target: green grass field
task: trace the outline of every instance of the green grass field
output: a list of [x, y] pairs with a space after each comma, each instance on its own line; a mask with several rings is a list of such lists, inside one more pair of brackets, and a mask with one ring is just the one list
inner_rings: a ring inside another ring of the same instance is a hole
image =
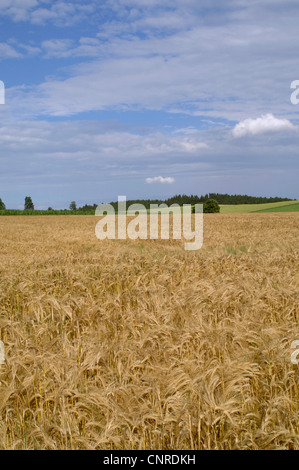
[[299, 203], [294, 203], [296, 204], [290, 204], [274, 208], [270, 208], [258, 211], [256, 212], [295, 212], [299, 211]]
[[[220, 212], [225, 214], [234, 213], [245, 213], [268, 212], [299, 212], [299, 201], [284, 201], [284, 202], [257, 204], [224, 205], [220, 205]], [[64, 209], [66, 210], [49, 210], [51, 211], [41, 210], [28, 211], [18, 210], [0, 210], [0, 216], [21, 216], [62, 215], [96, 215], [94, 210], [87, 211], [77, 210], [72, 211]], [[168, 209], [163, 210], [159, 209], [163, 212], [168, 213]], [[149, 210], [145, 210], [144, 213], [149, 213]], [[153, 209], [153, 213], [158, 212]], [[132, 216], [136, 212], [131, 212]], [[130, 210], [127, 214], [130, 215]]]
[[299, 201], [289, 201], [287, 202], [270, 203], [260, 204], [255, 204], [233, 205], [220, 205], [220, 209], [221, 213], [243, 213], [266, 212], [286, 212], [299, 211]]
[[6, 210], [0, 210], [0, 216], [40, 216], [61, 215], [63, 216], [68, 215], [94, 215], [95, 211], [91, 210], [90, 211], [76, 210], [49, 210], [19, 210], [10, 209]]

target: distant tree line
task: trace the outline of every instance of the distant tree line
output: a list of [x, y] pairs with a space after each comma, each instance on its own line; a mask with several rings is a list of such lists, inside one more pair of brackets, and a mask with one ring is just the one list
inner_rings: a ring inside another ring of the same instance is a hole
[[[177, 204], [180, 206], [187, 204], [194, 205], [201, 202], [200, 198], [198, 196], [194, 195], [189, 196], [185, 195], [176, 195], [172, 197], [165, 200], [159, 199], [146, 199], [126, 200], [126, 208], [134, 204], [142, 204], [146, 209], [150, 209], [151, 204], [156, 204], [158, 205], [165, 204], [169, 206], [173, 204]], [[116, 211], [118, 207], [118, 202], [109, 202], [114, 208]]]
[[[133, 204], [141, 204], [148, 210], [152, 204], [165, 204], [170, 207], [173, 204], [178, 204], [179, 206], [188, 205], [203, 204], [210, 200], [214, 200], [219, 204], [229, 205], [252, 204], [258, 204], [293, 201], [291, 200], [293, 199], [276, 197], [257, 197], [245, 195], [233, 195], [217, 193], [211, 193], [200, 196], [196, 195], [191, 195], [179, 194], [164, 200], [160, 199], [139, 199], [126, 201], [126, 206], [127, 208]], [[74, 200], [69, 204], [69, 209], [54, 210], [50, 206], [47, 211], [36, 211], [31, 197], [26, 195], [24, 206], [24, 211], [7, 210], [4, 202], [0, 199], [0, 210], [2, 214], [6, 212], [7, 216], [9, 211], [12, 216], [14, 212], [23, 212], [28, 214], [33, 213], [37, 215], [37, 213], [60, 214], [72, 213], [73, 214], [94, 214], [96, 209], [99, 204], [86, 204], [79, 208]], [[118, 202], [111, 202], [110, 204], [114, 207], [116, 212], [118, 208]]]
[[230, 205], [251, 204], [258, 204], [271, 203], [291, 201], [292, 199], [287, 198], [273, 197], [268, 198], [266, 197], [257, 197], [245, 195], [234, 195], [214, 193], [210, 193], [209, 195], [204, 196], [205, 200], [201, 201], [204, 202], [208, 199], [212, 199], [216, 200], [220, 204]]
[[[265, 197], [257, 197], [245, 195], [233, 195], [217, 193], [211, 193], [199, 196], [195, 195], [188, 196], [184, 194], [182, 195], [176, 195], [165, 200], [155, 199], [151, 200], [147, 199], [130, 200], [126, 201], [127, 208], [131, 205], [136, 203], [144, 205], [148, 210], [151, 204], [157, 204], [159, 205], [164, 203], [168, 206], [175, 204], [182, 206], [185, 204], [195, 205], [196, 204], [203, 204], [212, 199], [218, 202], [218, 204], [234, 205], [245, 204], [258, 204], [280, 202], [290, 201], [293, 200], [288, 198], [272, 197], [269, 198]], [[110, 203], [116, 210], [117, 208], [118, 202], [112, 202]], [[92, 206], [86, 206], [89, 208]]]
[[96, 203], [92, 205], [85, 204], [84, 206], [78, 208], [77, 210], [85, 212], [92, 212], [94, 213], [96, 209], [99, 204], [96, 204]]

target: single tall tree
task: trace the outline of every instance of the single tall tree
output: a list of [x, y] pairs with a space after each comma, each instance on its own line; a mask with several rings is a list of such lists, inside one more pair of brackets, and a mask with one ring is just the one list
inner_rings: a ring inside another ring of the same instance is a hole
[[4, 203], [0, 197], [0, 210], [6, 210], [6, 207]]
[[32, 201], [32, 198], [27, 196], [28, 197], [25, 197], [24, 211], [25, 210], [34, 210], [34, 205]]
[[74, 201], [73, 200], [70, 204], [69, 209], [73, 211], [75, 211], [77, 208], [76, 202]]

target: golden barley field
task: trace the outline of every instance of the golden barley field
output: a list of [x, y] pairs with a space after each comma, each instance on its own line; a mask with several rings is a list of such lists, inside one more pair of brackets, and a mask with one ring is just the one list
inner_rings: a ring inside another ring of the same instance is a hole
[[6, 361], [0, 371], [0, 449], [106, 449], [176, 450], [299, 449], [299, 366], [291, 362], [292, 342], [299, 339], [299, 213], [273, 214], [204, 214], [204, 245], [200, 251], [186, 252], [182, 241], [148, 240], [98, 241], [94, 233], [97, 218], [89, 216], [0, 217], [0, 338], [5, 345]]

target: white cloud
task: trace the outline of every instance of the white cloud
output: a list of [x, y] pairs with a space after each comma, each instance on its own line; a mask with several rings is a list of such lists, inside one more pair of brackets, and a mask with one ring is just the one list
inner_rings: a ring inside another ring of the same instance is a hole
[[[227, 137], [228, 130], [220, 128], [201, 131], [196, 138], [209, 143], [209, 151], [191, 152], [179, 144], [185, 140], [185, 134], [151, 132], [141, 135], [131, 130], [129, 126], [117, 121], [90, 121], [48, 122], [42, 121], [10, 122], [6, 120], [0, 125], [1, 171], [0, 179], [1, 187], [1, 197], [11, 208], [16, 207], [14, 201], [22, 201], [23, 197], [28, 193], [37, 201], [50, 201], [44, 203], [46, 208], [56, 202], [58, 207], [68, 207], [69, 202], [80, 198], [83, 202], [96, 202], [116, 200], [118, 194], [125, 194], [132, 199], [136, 198], [170, 196], [174, 187], [178, 193], [193, 194], [204, 194], [208, 192], [233, 192], [257, 195], [298, 197], [298, 158], [299, 132], [294, 132], [286, 139], [278, 133], [270, 141], [253, 139], [245, 147], [242, 140], [233, 140]], [[58, 201], [66, 201], [66, 205], [61, 206]]]
[[0, 59], [15, 58], [23, 57], [21, 56], [23, 55], [18, 52], [11, 46], [5, 43], [0, 43]]
[[38, 0], [0, 0], [0, 13], [8, 16], [12, 18], [16, 22], [20, 21], [24, 21], [28, 20], [29, 16], [29, 12], [34, 8], [38, 6]]
[[101, 44], [99, 40], [95, 38], [88, 38], [84, 37], [80, 38], [77, 44], [71, 39], [53, 39], [47, 40], [42, 42], [42, 47], [45, 52], [45, 58], [55, 58], [78, 57], [94, 57], [98, 55], [101, 51]]
[[42, 47], [46, 52], [46, 56], [49, 57], [66, 57], [70, 55], [71, 53], [70, 49], [71, 49], [73, 42], [72, 40], [68, 39], [53, 39], [51, 40], [47, 40], [42, 42]]
[[175, 182], [175, 179], [171, 177], [167, 177], [157, 176], [158, 177], [148, 178], [146, 179], [146, 183], [149, 184], [156, 183], [167, 184], [171, 184]]
[[[224, 2], [216, 0], [113, 0], [0, 0], [0, 15], [7, 38], [0, 47], [0, 58], [38, 56], [40, 61], [28, 62], [28, 72], [15, 61], [12, 89], [7, 82], [5, 106], [0, 106], [1, 181], [9, 191], [16, 191], [24, 179], [29, 190], [38, 184], [42, 195], [46, 183], [55, 185], [57, 174], [63, 187], [68, 183], [77, 191], [76, 182], [86, 181], [85, 191], [96, 191], [105, 184], [114, 194], [113, 181], [129, 189], [133, 198], [138, 184], [142, 196], [148, 175], [170, 175], [175, 178], [177, 191], [254, 192], [285, 195], [298, 194], [298, 158], [299, 132], [292, 132], [297, 127], [299, 107], [290, 103], [290, 84], [296, 78], [299, 0], [251, 0], [228, 0]], [[85, 112], [107, 111], [92, 115], [97, 119], [108, 119], [112, 115], [121, 120], [117, 125], [95, 121], [35, 122], [31, 119], [53, 116], [69, 116]], [[172, 190], [169, 177], [149, 177], [154, 184], [145, 186], [148, 194]], [[245, 146], [242, 139], [232, 139], [231, 128], [237, 123], [233, 132], [235, 137], [273, 131], [270, 139], [248, 139]], [[27, 28], [11, 25], [9, 20], [32, 22]], [[167, 114], [146, 113], [146, 110], [163, 110]], [[203, 116], [212, 117], [211, 124], [203, 123]], [[75, 25], [71, 30], [53, 28]], [[42, 61], [49, 57], [62, 60]], [[32, 122], [21, 123], [25, 118]], [[130, 115], [124, 112], [134, 109]], [[285, 180], [280, 174], [285, 171]]]
[[288, 130], [294, 130], [297, 128], [289, 120], [285, 119], [276, 118], [273, 114], [265, 114], [258, 118], [254, 119], [246, 119], [238, 123], [234, 128], [232, 132], [235, 138], [242, 137], [248, 135], [253, 135], [262, 134], [270, 132], [276, 132]]
[[[253, 113], [265, 114], [271, 105], [274, 112], [294, 114], [297, 110], [285, 96], [289, 91], [291, 80], [288, 76], [287, 70], [295, 69], [295, 53], [291, 48], [288, 54], [289, 62], [283, 66], [286, 60], [284, 47], [278, 48], [281, 59], [272, 64], [266, 60], [274, 51], [276, 45], [262, 44], [262, 28], [252, 35], [252, 28], [244, 26], [241, 33], [240, 27], [231, 27], [217, 26], [196, 28], [165, 37], [151, 37], [147, 39], [141, 39], [136, 36], [129, 38], [111, 38], [104, 42], [95, 38], [73, 39], [47, 39], [42, 45], [46, 57], [96, 57], [96, 60], [80, 64], [65, 70], [65, 79], [52, 79], [35, 86], [32, 94], [28, 95], [28, 110], [40, 107], [43, 114], [66, 116], [82, 112], [111, 109], [151, 109], [169, 111], [194, 115], [218, 117], [238, 121]], [[269, 77], [280, 77], [276, 82], [272, 82]], [[238, 44], [238, 38], [244, 38], [244, 44]], [[221, 80], [218, 84], [216, 78], [221, 75]], [[228, 50], [229, 54], [224, 65], [223, 57], [227, 57]], [[18, 102], [23, 102], [26, 97], [22, 97]], [[219, 45], [219, 35], [223, 39]], [[256, 74], [251, 78], [253, 69]], [[264, 61], [260, 60], [259, 56], [264, 57]], [[285, 90], [283, 98], [281, 90]]]
[[[79, 153], [91, 156], [96, 162], [113, 162], [122, 165], [125, 161], [140, 165], [142, 161], [148, 160], [155, 164], [175, 161], [184, 157], [185, 162], [189, 156], [192, 160], [197, 157], [182, 144], [183, 138], [174, 137], [173, 134], [164, 134], [157, 132], [141, 135], [131, 132], [126, 126], [116, 121], [107, 122], [85, 121], [48, 123], [44, 121], [28, 122], [13, 122], [0, 126], [0, 145], [4, 155], [18, 153], [22, 155], [27, 152], [34, 158], [46, 157], [50, 159], [59, 154], [59, 160], [63, 155], [70, 158]], [[170, 182], [166, 178], [165, 182]]]
[[14, 22], [27, 21], [37, 25], [42, 25], [51, 20], [55, 25], [62, 26], [69, 26], [84, 19], [95, 10], [95, 3], [91, 1], [84, 5], [76, 2], [58, 0], [51, 2], [48, 0], [0, 0], [0, 15], [4, 15], [10, 17]]
[[57, 18], [57, 14], [55, 11], [46, 9], [47, 8], [39, 8], [32, 12], [31, 17], [31, 22], [34, 24], [43, 24], [47, 21], [54, 20], [54, 22]]
[[[270, 8], [270, 2], [246, 2], [242, 0], [229, 0], [219, 9], [219, 0], [185, 0], [166, 0], [162, 3], [155, 0], [104, 0], [96, 4], [92, 0], [87, 3], [59, 1], [38, 0], [10, 1], [0, 0], [0, 13], [9, 14], [9, 5], [24, 9], [30, 21], [40, 25], [50, 22], [60, 26], [91, 17], [98, 28], [93, 37], [86, 38], [87, 29], [72, 31], [71, 39], [56, 39], [51, 37], [42, 43], [45, 58], [85, 57], [84, 63], [64, 67], [63, 80], [60, 71], [52, 70], [49, 79], [32, 87], [32, 93], [27, 89], [18, 99], [14, 113], [17, 117], [18, 104], [26, 101], [28, 113], [61, 116], [69, 116], [77, 113], [102, 110], [145, 109], [169, 111], [197, 116], [219, 117], [239, 122], [248, 116], [266, 114], [270, 108], [274, 114], [286, 115], [293, 119], [298, 109], [289, 102], [290, 84], [294, 78], [292, 70], [296, 70], [298, 23], [296, 15], [296, 1], [285, 17], [285, 23], [282, 27], [280, 10], [286, 2], [290, 8], [290, 0], [276, 1], [275, 6]], [[31, 53], [39, 53], [37, 46]], [[96, 60], [85, 60], [95, 56]]]

